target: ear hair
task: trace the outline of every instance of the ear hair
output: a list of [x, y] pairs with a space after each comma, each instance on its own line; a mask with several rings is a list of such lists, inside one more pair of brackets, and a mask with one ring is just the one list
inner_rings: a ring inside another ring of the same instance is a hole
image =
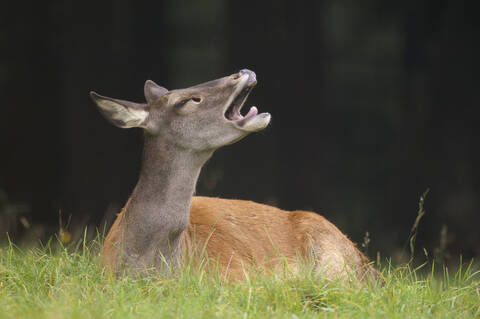
[[156, 84], [156, 83], [151, 80], [147, 80], [145, 83], [144, 88], [144, 93], [147, 103], [150, 104], [154, 103], [156, 100], [168, 92], [169, 91], [165, 88]]
[[145, 128], [145, 121], [149, 114], [146, 105], [118, 99], [102, 96], [92, 91], [90, 94], [91, 97], [98, 107], [103, 116], [110, 122], [116, 126], [122, 128], [140, 127]]

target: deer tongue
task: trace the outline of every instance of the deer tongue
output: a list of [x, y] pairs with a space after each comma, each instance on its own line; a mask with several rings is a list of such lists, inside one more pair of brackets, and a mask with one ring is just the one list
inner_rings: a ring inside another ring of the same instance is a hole
[[258, 110], [257, 107], [253, 106], [252, 106], [247, 114], [243, 116], [243, 118], [245, 121], [252, 117], [256, 116], [258, 114]]
[[271, 116], [269, 113], [262, 113], [258, 114], [258, 109], [254, 106], [252, 106], [247, 114], [242, 119], [237, 122], [237, 125], [244, 130], [252, 132], [260, 130], [265, 128], [269, 124]]

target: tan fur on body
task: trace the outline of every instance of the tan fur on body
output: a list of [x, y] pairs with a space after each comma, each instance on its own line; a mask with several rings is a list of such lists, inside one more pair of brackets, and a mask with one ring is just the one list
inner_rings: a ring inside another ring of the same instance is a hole
[[[250, 201], [202, 197], [197, 196], [193, 198], [190, 214], [190, 222], [183, 234], [183, 243], [187, 260], [191, 257], [195, 258], [194, 262], [199, 262], [203, 258], [202, 251], [212, 260], [218, 263], [222, 275], [231, 278], [243, 278], [245, 271], [250, 265], [273, 269], [287, 261], [296, 270], [299, 258], [315, 262], [315, 268], [331, 278], [338, 278], [348, 270], [355, 268], [357, 276], [363, 277], [373, 270], [368, 264], [368, 260], [339, 229], [323, 217], [315, 213], [304, 211], [287, 211]], [[123, 225], [125, 225], [123, 210], [118, 216], [105, 241], [102, 253], [103, 262], [116, 272], [120, 270]]]

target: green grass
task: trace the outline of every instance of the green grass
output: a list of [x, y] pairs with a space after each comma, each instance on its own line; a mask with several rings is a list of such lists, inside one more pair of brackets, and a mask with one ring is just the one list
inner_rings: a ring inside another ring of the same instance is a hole
[[97, 244], [93, 243], [90, 248], [85, 246], [71, 252], [64, 248], [20, 249], [10, 245], [0, 249], [0, 318], [249, 318], [316, 318], [320, 317], [361, 318], [379, 317], [384, 318], [471, 318], [480, 316], [480, 275], [469, 268], [461, 268], [451, 275], [445, 270], [442, 276], [432, 275], [433, 271], [414, 271], [409, 266], [397, 267], [388, 266], [381, 269], [386, 281], [385, 287], [349, 284], [338, 282], [324, 282], [307, 272], [289, 278], [274, 276], [258, 276], [242, 282], [226, 282], [220, 277], [187, 267], [176, 279], [163, 279], [159, 277], [139, 278], [114, 278], [99, 265]]

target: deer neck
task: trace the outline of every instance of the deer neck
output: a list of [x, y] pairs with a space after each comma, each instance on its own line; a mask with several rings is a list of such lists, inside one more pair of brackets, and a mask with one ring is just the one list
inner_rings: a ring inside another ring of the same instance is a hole
[[144, 153], [139, 180], [135, 188], [125, 212], [126, 221], [125, 226], [124, 248], [128, 256], [135, 260], [139, 268], [157, 264], [156, 259], [161, 255], [169, 261], [182, 258], [181, 237], [183, 232], [188, 226], [190, 215], [190, 205], [200, 171], [202, 167], [214, 151], [198, 152], [182, 148], [167, 142], [160, 137], [145, 134]]

